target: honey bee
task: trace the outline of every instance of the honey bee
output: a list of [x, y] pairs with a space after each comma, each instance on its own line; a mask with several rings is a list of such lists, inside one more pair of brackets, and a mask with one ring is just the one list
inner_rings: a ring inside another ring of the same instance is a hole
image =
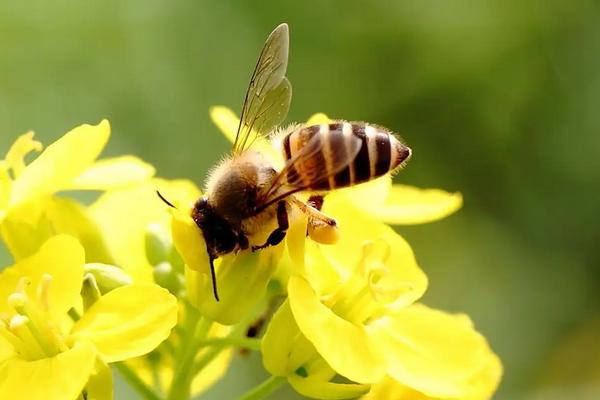
[[[213, 260], [229, 253], [249, 249], [255, 251], [279, 244], [285, 237], [289, 225], [288, 214], [294, 206], [308, 217], [307, 235], [319, 243], [334, 243], [338, 237], [336, 221], [321, 212], [324, 192], [361, 183], [400, 169], [411, 156], [411, 150], [388, 129], [368, 123], [340, 121], [315, 125], [294, 125], [280, 132], [278, 137], [285, 163], [279, 170], [262, 154], [251, 147], [258, 138], [274, 139], [274, 132], [287, 116], [291, 100], [292, 88], [285, 75], [288, 61], [289, 35], [288, 25], [284, 23], [276, 27], [266, 40], [253, 73], [245, 96], [236, 136], [230, 156], [224, 159], [209, 175], [204, 195], [194, 204], [191, 216], [203, 234], [209, 256], [214, 298], [219, 301]], [[276, 221], [276, 226], [262, 243], [250, 243], [256, 233]], [[305, 204], [293, 195], [299, 192], [309, 192], [313, 194]], [[160, 198], [168, 204], [172, 205], [159, 193]]]

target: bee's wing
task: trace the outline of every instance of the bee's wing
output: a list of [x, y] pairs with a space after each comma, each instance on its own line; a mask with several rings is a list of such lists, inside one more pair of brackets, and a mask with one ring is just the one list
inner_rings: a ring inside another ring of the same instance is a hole
[[[302, 147], [298, 153], [288, 160], [284, 166], [273, 179], [269, 187], [264, 190], [257, 203], [257, 213], [290, 195], [314, 187], [316, 183], [334, 176], [352, 163], [360, 151], [362, 144], [361, 139], [355, 136], [347, 137], [336, 135], [330, 135], [327, 143], [321, 135], [316, 134]], [[321, 157], [326, 158], [327, 167], [317, 160]]]
[[289, 37], [288, 25], [284, 23], [276, 27], [267, 39], [258, 60], [246, 93], [235, 140], [232, 149], [233, 154], [240, 154], [249, 147], [258, 137], [268, 135], [270, 131], [284, 120], [288, 112], [291, 100], [292, 91], [290, 82], [285, 77], [288, 59]]

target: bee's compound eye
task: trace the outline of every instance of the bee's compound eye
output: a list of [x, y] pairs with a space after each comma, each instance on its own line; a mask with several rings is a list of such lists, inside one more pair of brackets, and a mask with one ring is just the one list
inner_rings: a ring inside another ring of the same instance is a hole
[[208, 201], [206, 197], [204, 195], [197, 200], [195, 204], [195, 208], [198, 210], [206, 209], [208, 204]]
[[339, 239], [339, 233], [337, 225], [331, 225], [318, 220], [309, 220], [307, 228], [308, 234], [311, 239], [319, 243], [324, 244], [335, 244]]

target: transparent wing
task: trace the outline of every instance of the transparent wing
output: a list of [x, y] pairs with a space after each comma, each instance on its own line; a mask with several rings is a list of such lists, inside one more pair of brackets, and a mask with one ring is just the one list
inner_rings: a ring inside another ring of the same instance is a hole
[[248, 148], [258, 137], [268, 135], [272, 129], [281, 123], [285, 118], [289, 109], [292, 91], [290, 82], [285, 78], [288, 60], [289, 38], [288, 24], [283, 23], [276, 27], [267, 39], [258, 60], [246, 93], [235, 140], [231, 151], [235, 154], [239, 154]]
[[269, 186], [258, 199], [257, 213], [284, 198], [294, 193], [310, 189], [323, 180], [334, 176], [346, 168], [349, 164], [353, 162], [360, 150], [363, 141], [355, 136], [345, 138], [340, 135], [330, 135], [327, 143], [319, 134], [315, 134], [301, 149], [294, 157], [290, 158], [274, 178]]

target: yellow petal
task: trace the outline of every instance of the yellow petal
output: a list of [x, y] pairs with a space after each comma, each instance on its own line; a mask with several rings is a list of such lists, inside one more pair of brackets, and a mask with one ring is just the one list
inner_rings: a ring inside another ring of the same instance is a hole
[[155, 171], [154, 167], [138, 158], [133, 156], [122, 156], [120, 157], [110, 158], [97, 161], [77, 176], [69, 188], [75, 190], [107, 190], [140, 183], [150, 178], [154, 175]]
[[166, 290], [156, 285], [150, 284], [135, 284], [115, 289], [103, 296], [91, 307], [73, 327], [72, 334], [74, 339], [86, 338], [94, 343], [103, 359], [107, 362], [119, 361], [145, 354], [157, 347], [167, 337], [177, 321], [177, 299]]
[[355, 325], [337, 316], [333, 311], [322, 304], [308, 283], [304, 279], [297, 277], [291, 277], [288, 284], [288, 289], [290, 305], [296, 321], [301, 331], [315, 347], [319, 353], [335, 371], [353, 381], [361, 383], [367, 383], [379, 381], [384, 375], [386, 367], [382, 353], [378, 349], [373, 347], [363, 327]]
[[[234, 324], [255, 307], [265, 294], [267, 286], [277, 267], [282, 251], [282, 245], [253, 253], [248, 251], [227, 255], [221, 258], [219, 263], [216, 267], [217, 285], [220, 301], [216, 301], [214, 297], [210, 275], [203, 272], [198, 272], [186, 267], [186, 284], [187, 292], [190, 302], [205, 316], [224, 325]], [[202, 248], [188, 248], [188, 252], [203, 253]], [[187, 264], [188, 260], [196, 258], [193, 253], [186, 256], [181, 254]], [[208, 264], [196, 266], [199, 268], [208, 269]]]
[[471, 378], [478, 373], [488, 362], [491, 351], [484, 338], [474, 330], [470, 321], [464, 315], [455, 316], [420, 305], [412, 305], [392, 315], [384, 317], [370, 324], [370, 335], [374, 342], [385, 354], [389, 375], [396, 380], [429, 396], [447, 398], [460, 398], [471, 391]]
[[148, 226], [152, 225], [161, 229], [168, 234], [170, 230], [171, 218], [168, 207], [157, 197], [156, 190], [160, 191], [165, 197], [180, 207], [188, 207], [190, 203], [200, 197], [200, 191], [191, 181], [179, 180], [169, 181], [161, 179], [153, 179], [149, 182], [127, 188], [112, 190], [104, 193], [89, 209], [90, 214], [102, 231], [111, 254], [114, 258], [114, 263], [125, 270], [136, 282], [153, 282], [152, 268], [146, 256], [145, 238]]
[[46, 240], [55, 234], [52, 224], [45, 213], [46, 199], [40, 199], [37, 201], [31, 201], [25, 204], [20, 205], [9, 210], [4, 219], [0, 225], [0, 232], [4, 241], [14, 260], [18, 261], [35, 253]]
[[[230, 109], [224, 106], [214, 106], [209, 109], [210, 118], [217, 127], [232, 144], [235, 141], [236, 135], [240, 120], [238, 116]], [[272, 160], [276, 159], [281, 157], [278, 151], [275, 150], [268, 141], [259, 136], [252, 146], [252, 148], [262, 153]]]
[[201, 230], [190, 216], [175, 209], [172, 214], [171, 230], [174, 244], [177, 250], [188, 267], [194, 271], [198, 271], [210, 277], [210, 261], [203, 235]]
[[0, 312], [12, 313], [6, 302], [7, 297], [16, 290], [18, 281], [23, 277], [27, 277], [31, 283], [27, 286], [26, 291], [30, 299], [38, 298], [36, 291], [44, 273], [52, 276], [53, 280], [50, 284], [48, 295], [49, 310], [53, 317], [57, 320], [75, 304], [79, 298], [83, 275], [84, 251], [77, 240], [67, 235], [58, 235], [50, 239], [31, 257], [21, 260], [16, 264], [5, 269], [0, 274]]
[[392, 177], [388, 174], [373, 180], [351, 187], [338, 190], [328, 195], [325, 204], [329, 201], [335, 201], [337, 197], [345, 197], [345, 200], [351, 202], [355, 208], [367, 212], [381, 208], [388, 197], [392, 186]]
[[367, 395], [361, 397], [361, 400], [396, 400], [400, 399], [421, 400], [436, 400], [433, 398], [429, 397], [422, 393], [403, 385], [389, 377], [385, 377], [383, 380], [371, 386], [371, 389]]
[[25, 361], [16, 357], [5, 361], [0, 366], [0, 391], [2, 398], [11, 399], [44, 400], [56, 400], [75, 399], [82, 392], [94, 365], [96, 355], [93, 345], [86, 342], [75, 343], [74, 348], [50, 358], [46, 358], [34, 361]]
[[261, 341], [261, 351], [263, 359], [263, 364], [266, 370], [273, 375], [280, 376], [288, 376], [316, 355], [316, 350], [312, 345], [300, 331], [295, 321], [288, 301], [286, 300], [275, 313], [272, 318]]
[[368, 392], [370, 386], [363, 384], [354, 384], [327, 382], [310, 377], [311, 376], [305, 378], [295, 374], [288, 377], [288, 381], [295, 390], [302, 395], [309, 398], [333, 400], [342, 399], [354, 399]]
[[34, 198], [41, 198], [68, 187], [78, 175], [82, 173], [98, 156], [106, 144], [110, 134], [110, 127], [108, 121], [104, 120], [96, 126], [82, 125], [73, 129], [58, 140], [46, 148], [44, 152], [30, 164], [25, 169], [14, 182], [11, 193], [10, 206], [14, 206], [21, 203], [25, 203]]
[[53, 196], [46, 204], [46, 217], [49, 221], [52, 227], [54, 232], [66, 234], [70, 235], [78, 239], [85, 249], [86, 262], [114, 263], [99, 227], [91, 217], [87, 208], [72, 199]]
[[365, 210], [386, 223], [403, 225], [418, 224], [432, 222], [446, 217], [457, 211], [462, 205], [462, 196], [459, 192], [449, 193], [439, 189], [421, 189], [409, 186], [401, 185], [393, 185], [387, 198], [384, 204], [379, 207], [373, 208], [369, 208], [365, 207]]
[[[0, 363], [16, 354], [13, 347], [9, 341], [7, 341], [0, 333]], [[5, 327], [1, 326], [0, 325], [0, 329], [6, 329]]]
[[105, 362], [98, 358], [97, 359], [93, 371], [85, 388], [87, 395], [85, 400], [113, 400], [113, 386], [112, 371]]
[[484, 366], [479, 372], [472, 376], [469, 382], [469, 391], [464, 397], [465, 400], [473, 400], [490, 399], [498, 387], [503, 373], [503, 369], [500, 359], [494, 354], [490, 352], [487, 358], [487, 361]]
[[232, 144], [235, 140], [236, 133], [239, 125], [239, 119], [235, 113], [230, 109], [224, 106], [214, 106], [209, 109], [209, 114], [212, 121], [217, 127]]
[[43, 148], [41, 143], [33, 139], [35, 133], [30, 131], [18, 137], [9, 150], [5, 158], [8, 168], [12, 169], [14, 176], [19, 176], [25, 168], [25, 156], [33, 151], [40, 152]]
[[[502, 366], [496, 354], [490, 353], [484, 366], [470, 378], [468, 390], [461, 396], [451, 400], [486, 400], [491, 398], [498, 386], [502, 373]], [[402, 384], [388, 376], [376, 384], [372, 385], [369, 393], [361, 398], [361, 400], [396, 400], [400, 399], [421, 400], [439, 400], [439, 397], [431, 397], [414, 389]]]
[[424, 294], [428, 284], [426, 276], [417, 264], [414, 254], [409, 244], [389, 226], [376, 221], [357, 210], [347, 201], [340, 197], [329, 199], [325, 201], [324, 211], [337, 219], [341, 235], [340, 240], [335, 245], [319, 246], [320, 250], [327, 259], [337, 271], [339, 279], [335, 279], [322, 267], [323, 263], [318, 262], [311, 266], [307, 264], [307, 270], [311, 271], [311, 280], [326, 277], [328, 281], [319, 283], [320, 287], [327, 288], [326, 294], [336, 289], [339, 284], [339, 280], [346, 281], [356, 270], [360, 262], [364, 259], [366, 251], [370, 245], [383, 249], [377, 258], [365, 263], [366, 274], [363, 278], [369, 280], [376, 274], [378, 278], [376, 283], [372, 288], [378, 300], [389, 309], [397, 309], [414, 302]]
[[326, 123], [329, 123], [331, 120], [326, 114], [322, 113], [315, 113], [317, 114], [313, 114], [307, 121], [306, 124], [310, 126], [311, 125]]
[[0, 160], [0, 224], [5, 217], [8, 204], [10, 196], [10, 192], [12, 181], [8, 171], [8, 165], [4, 160]]

